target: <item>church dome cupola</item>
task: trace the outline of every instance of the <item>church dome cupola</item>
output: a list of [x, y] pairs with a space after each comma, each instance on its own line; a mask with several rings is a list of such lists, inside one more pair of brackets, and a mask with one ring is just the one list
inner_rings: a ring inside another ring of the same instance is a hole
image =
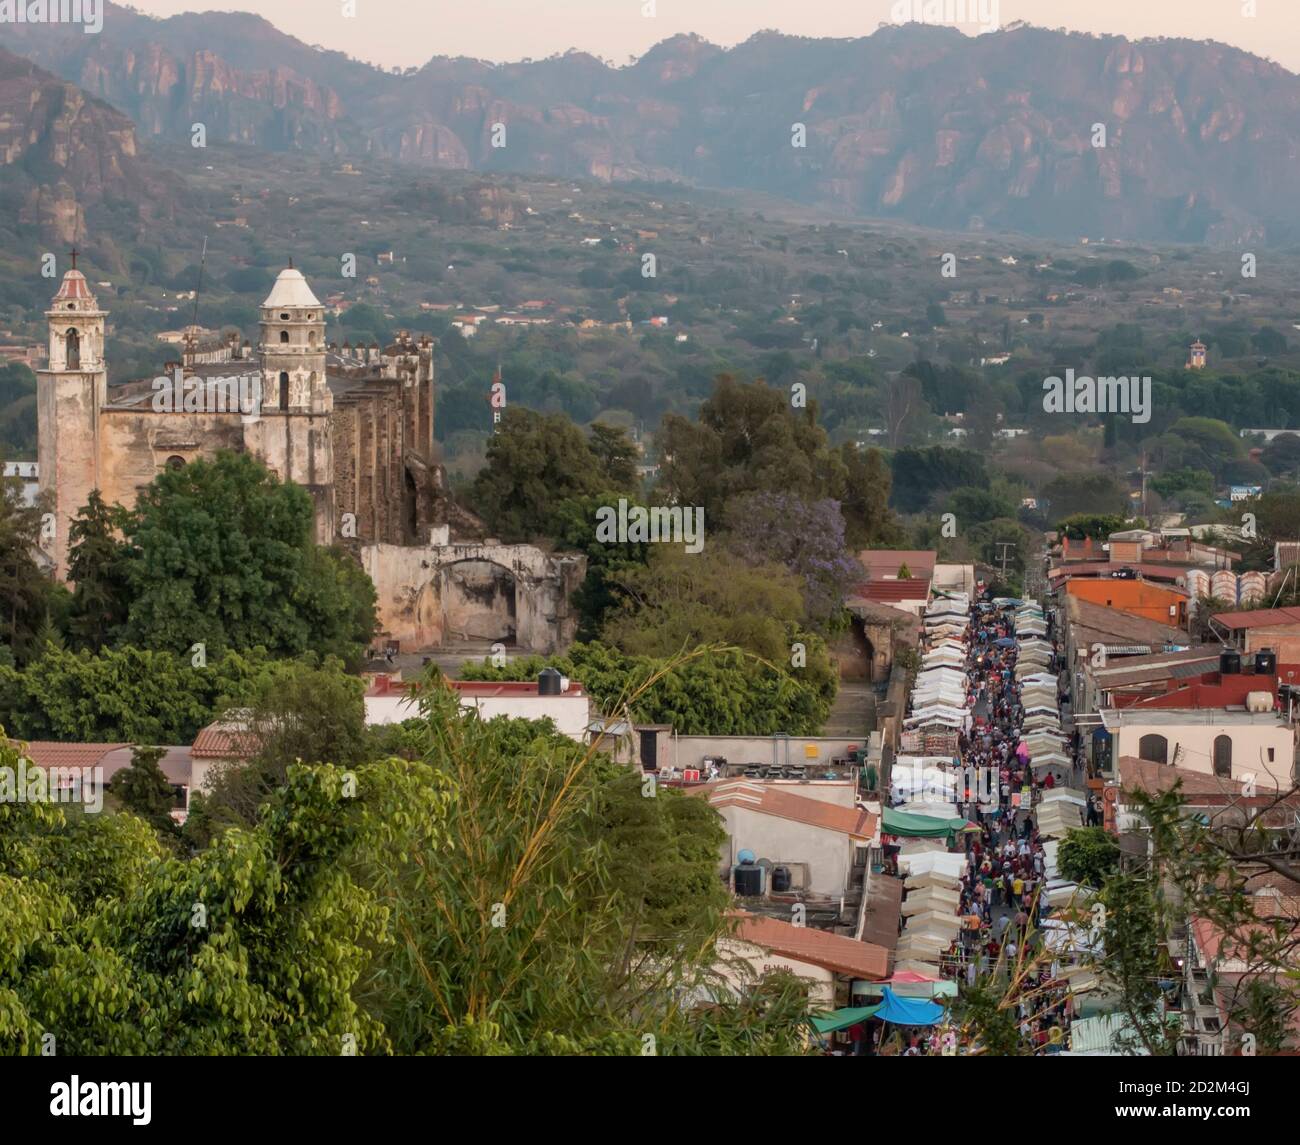
[[293, 267], [288, 267], [280, 273], [269, 295], [263, 303], [262, 308], [268, 310], [312, 308], [320, 308], [322, 304], [315, 296], [302, 273]]
[[84, 274], [78, 270], [73, 269], [66, 272], [58, 290], [52, 301], [52, 309], [60, 311], [85, 312], [98, 310], [97, 300], [90, 290]]
[[291, 266], [280, 272], [269, 294], [261, 305], [260, 342], [264, 392], [269, 409], [284, 412], [327, 412], [332, 405], [326, 381], [325, 336], [325, 316], [323, 307], [300, 271]]

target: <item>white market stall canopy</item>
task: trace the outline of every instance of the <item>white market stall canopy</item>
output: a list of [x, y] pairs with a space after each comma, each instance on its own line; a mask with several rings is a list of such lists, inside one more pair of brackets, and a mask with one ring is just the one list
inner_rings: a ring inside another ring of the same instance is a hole
[[967, 862], [965, 854], [930, 854], [916, 857], [900, 856], [898, 869], [907, 877], [934, 872], [959, 880], [966, 874]]
[[945, 946], [955, 938], [961, 929], [961, 922], [954, 911], [936, 911], [932, 910], [909, 917], [905, 924], [904, 934], [919, 935], [933, 935], [942, 939]]
[[933, 886], [909, 893], [903, 902], [901, 910], [905, 917], [929, 911], [946, 911], [954, 915], [960, 905], [962, 893], [957, 889]]

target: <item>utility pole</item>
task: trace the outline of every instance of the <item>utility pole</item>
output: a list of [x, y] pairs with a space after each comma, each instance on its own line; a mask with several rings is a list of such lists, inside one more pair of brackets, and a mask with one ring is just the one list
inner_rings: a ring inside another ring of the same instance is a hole
[[203, 242], [200, 267], [199, 270], [198, 281], [195, 292], [192, 325], [197, 329], [198, 321], [200, 298], [203, 285], [203, 279], [206, 260], [207, 237], [205, 236]]
[[1001, 572], [1002, 583], [1006, 584], [1007, 550], [1013, 550], [1017, 547], [1014, 543], [1008, 542], [998, 542], [997, 546], [1000, 550]]

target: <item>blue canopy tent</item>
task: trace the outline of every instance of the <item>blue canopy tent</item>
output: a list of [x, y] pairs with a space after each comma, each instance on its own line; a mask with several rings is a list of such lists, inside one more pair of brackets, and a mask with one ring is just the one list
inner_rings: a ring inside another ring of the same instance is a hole
[[914, 1026], [931, 1026], [941, 1021], [946, 1013], [943, 1006], [921, 998], [901, 998], [890, 988], [886, 986], [882, 992], [882, 1001], [877, 1008], [875, 1017], [897, 1025]]

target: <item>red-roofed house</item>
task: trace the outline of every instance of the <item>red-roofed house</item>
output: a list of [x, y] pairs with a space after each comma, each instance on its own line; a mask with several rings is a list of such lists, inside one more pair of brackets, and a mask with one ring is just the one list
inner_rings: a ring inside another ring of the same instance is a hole
[[[810, 996], [816, 1008], [832, 1009], [840, 1000], [847, 1001], [852, 980], [884, 981], [890, 976], [891, 954], [885, 947], [824, 931], [738, 910], [735, 933], [718, 944], [725, 954], [748, 962], [755, 977], [772, 970], [784, 969], [811, 981]], [[724, 976], [742, 989], [747, 983], [740, 981], [735, 965], [718, 967]]]
[[1216, 626], [1228, 630], [1243, 652], [1251, 653], [1264, 649], [1275, 651], [1278, 659], [1290, 663], [1300, 661], [1300, 607], [1238, 611], [1215, 614], [1212, 619]]
[[[87, 773], [76, 780], [77, 789], [85, 791], [83, 802], [90, 803], [95, 793], [108, 786], [118, 773], [131, 765], [134, 753], [133, 745], [121, 743], [69, 743], [50, 741], [21, 741], [12, 739], [7, 742], [34, 764], [48, 772], [62, 772], [64, 786], [68, 781], [68, 773], [76, 771]], [[191, 749], [183, 746], [165, 747], [159, 766], [175, 792], [174, 818], [183, 823], [188, 807], [192, 784]], [[88, 769], [98, 769], [97, 776]]]

